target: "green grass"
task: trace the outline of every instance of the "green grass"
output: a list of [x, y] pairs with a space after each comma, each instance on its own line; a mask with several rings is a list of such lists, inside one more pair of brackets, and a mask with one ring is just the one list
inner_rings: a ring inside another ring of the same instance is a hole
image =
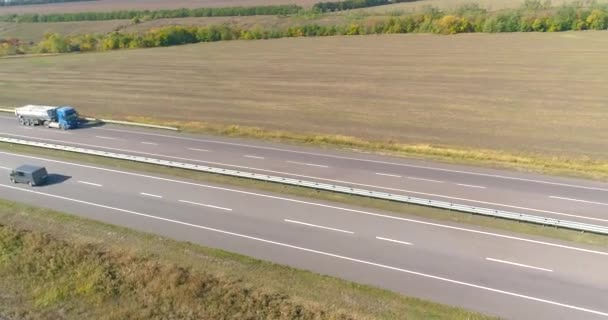
[[481, 227], [487, 230], [520, 234], [536, 237], [550, 238], [569, 242], [595, 246], [602, 248], [608, 247], [608, 237], [600, 235], [513, 221], [431, 208], [422, 206], [408, 205], [400, 203], [350, 195], [320, 191], [304, 188], [225, 176], [132, 162], [38, 148], [0, 143], [0, 151], [37, 155], [46, 157], [127, 170], [131, 170], [166, 176], [172, 176], [189, 180], [196, 180], [208, 183], [214, 183], [283, 194], [290, 196], [322, 200], [360, 208], [365, 208], [389, 215], [402, 216], [410, 218], [420, 217], [424, 219], [428, 219]]
[[233, 135], [267, 138], [385, 152], [465, 163], [507, 167], [531, 171], [608, 180], [608, 155], [604, 91], [608, 84], [608, 66], [601, 63], [608, 49], [608, 32], [569, 32], [565, 33], [471, 34], [446, 37], [426, 35], [402, 35], [285, 39], [265, 41], [232, 41], [165, 48], [15, 59], [0, 59], [0, 105], [42, 104], [73, 105], [85, 114], [120, 119], [148, 119], [198, 132], [219, 132]]
[[484, 316], [459, 309], [403, 296], [375, 288], [270, 263], [235, 254], [137, 232], [52, 211], [0, 200], [0, 286], [1, 290], [0, 317], [38, 319], [323, 319], [491, 319]]

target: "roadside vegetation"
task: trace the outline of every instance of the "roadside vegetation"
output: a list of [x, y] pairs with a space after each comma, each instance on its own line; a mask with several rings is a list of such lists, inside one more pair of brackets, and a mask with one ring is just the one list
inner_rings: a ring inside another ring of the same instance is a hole
[[383, 290], [222, 251], [137, 232], [52, 211], [0, 200], [0, 317], [11, 319], [233, 319], [454, 319], [470, 320], [491, 318], [455, 308], [406, 297]]
[[567, 242], [593, 246], [600, 248], [608, 248], [608, 236], [513, 221], [421, 206], [412, 205], [370, 198], [330, 192], [247, 179], [166, 167], [74, 153], [24, 146], [0, 143], [0, 151], [41, 156], [51, 159], [73, 161], [77, 163], [92, 164], [110, 168], [143, 172], [164, 176], [171, 176], [190, 181], [200, 181], [206, 183], [214, 183], [270, 192], [291, 196], [326, 201], [365, 208], [389, 215], [402, 216], [410, 218], [419, 217], [436, 221], [444, 221], [449, 224], [454, 223], [481, 227], [491, 231], [499, 230], [510, 233], [516, 236], [526, 235], [536, 237], [550, 238]]

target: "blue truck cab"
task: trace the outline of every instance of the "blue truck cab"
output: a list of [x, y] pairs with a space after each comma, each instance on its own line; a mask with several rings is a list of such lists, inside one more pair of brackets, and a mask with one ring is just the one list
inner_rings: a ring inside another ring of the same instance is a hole
[[70, 107], [61, 107], [56, 109], [56, 120], [59, 124], [60, 128], [65, 129], [73, 129], [79, 127], [80, 118], [77, 112], [74, 108]]

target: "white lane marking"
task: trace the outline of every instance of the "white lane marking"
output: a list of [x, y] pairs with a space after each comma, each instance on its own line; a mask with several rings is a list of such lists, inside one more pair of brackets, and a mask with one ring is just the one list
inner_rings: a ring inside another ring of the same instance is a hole
[[407, 179], [416, 180], [432, 182], [437, 183], [445, 183], [442, 181], [429, 179], [413, 177], [407, 177]]
[[141, 192], [140, 194], [144, 196], [156, 198], [164, 198], [162, 197], [163, 196], [157, 195], [146, 193]]
[[64, 131], [57, 129], [55, 129], [53, 130], [44, 131], [47, 132], [52, 133], [63, 134], [72, 135], [74, 133]]
[[[297, 177], [342, 183], [373, 188], [423, 195], [475, 203], [498, 206], [517, 209], [546, 213], [583, 219], [593, 220], [597, 221], [608, 222], [608, 219], [603, 219], [564, 213], [553, 211], [496, 203], [470, 199], [448, 196], [402, 189], [392, 188], [365, 184], [339, 180], [329, 179], [311, 176], [283, 172], [236, 165], [186, 158], [170, 156], [159, 154], [143, 152], [135, 152], [130, 150], [78, 143], [74, 142], [69, 143], [73, 145], [80, 145], [117, 151], [168, 158], [191, 161], [208, 164], [220, 165], [263, 172], [267, 172], [279, 174], [283, 174]], [[39, 138], [12, 134], [5, 134], [10, 136], [25, 137], [40, 140], [59, 142], [65, 143], [65, 141], [59, 140]]]
[[103, 187], [101, 186], [103, 185], [94, 183], [83, 181], [78, 181], [78, 183], [94, 186], [99, 187]]
[[407, 245], [413, 245], [412, 243], [396, 240], [391, 239], [387, 238], [380, 237], [376, 237], [376, 239], [386, 241], [402, 244]]
[[0, 169], [9, 170], [13, 170], [11, 168], [0, 166]]
[[288, 163], [298, 164], [303, 165], [316, 167], [327, 168], [329, 167], [325, 165], [321, 165], [315, 164], [307, 163], [292, 161], [285, 161]]
[[212, 208], [227, 211], [233, 211], [231, 210], [233, 209], [216, 206], [205, 204], [195, 202], [184, 200], [179, 200], [179, 202], [186, 203], [190, 204], [195, 205]]
[[553, 272], [553, 270], [549, 269], [541, 268], [523, 264], [511, 262], [503, 260], [496, 259], [490, 258], [486, 258], [486, 260], [500, 263], [512, 265], [522, 267], [539, 270], [549, 272]]
[[459, 186], [474, 188], [486, 189], [486, 187], [482, 186], [471, 185], [465, 184], [456, 184]]
[[166, 218], [137, 212], [71, 198], [47, 193], [0, 184], [0, 187], [26, 192], [78, 203], [148, 218], [196, 228], [209, 231], [241, 238], [306, 252], [371, 266], [377, 267], [383, 269], [391, 270], [426, 278], [477, 289], [533, 301], [598, 315], [608, 317], [608, 312], [604, 312], [575, 306], [549, 300], [483, 286], [424, 273], [390, 266], [359, 259], [316, 250], [251, 236], [223, 230]]
[[188, 148], [188, 150], [203, 152], [211, 152], [208, 150], [204, 149], [192, 148]]
[[354, 232], [328, 227], [321, 226], [303, 222], [293, 220], [285, 219], [283, 220], [286, 222], [303, 225], [317, 228], [329, 230], [334, 231], [351, 234], [354, 234]]
[[583, 200], [570, 198], [560, 197], [554, 196], [550, 196], [550, 198], [564, 200], [578, 202], [586, 203], [590, 204], [594, 204], [608, 206], [608, 203], [599, 202]]
[[243, 156], [247, 158], [260, 159], [265, 159], [264, 157], [256, 156], [249, 155], [245, 155]]
[[284, 152], [299, 154], [311, 155], [330, 158], [366, 162], [422, 169], [436, 171], [448, 172], [503, 179], [528, 182], [551, 185], [600, 191], [608, 191], [608, 188], [591, 187], [571, 184], [532, 179], [507, 176], [501, 175], [467, 171], [434, 167], [415, 165], [385, 161], [367, 159], [350, 157], [333, 155], [310, 152], [291, 150], [279, 148], [267, 147], [235, 143], [201, 139], [174, 136], [159, 134], [139, 132], [126, 130], [103, 128], [92, 128], [96, 130], [103, 130], [132, 133], [136, 134], [156, 136], [176, 139], [228, 145]]
[[[403, 189], [392, 188], [365, 184], [317, 177], [283, 172], [236, 165], [186, 158], [143, 152], [138, 152], [117, 148], [113, 148], [109, 147], [70, 142], [71, 145], [79, 145], [117, 151], [126, 152], [133, 154], [156, 156], [167, 158], [191, 161], [200, 163], [220, 165], [263, 172], [267, 172], [311, 179], [349, 184], [352, 185], [368, 187], [386, 190], [397, 191], [407, 193], [416, 194], [454, 200], [491, 205], [537, 212], [548, 213], [557, 215], [604, 222], [608, 222], [608, 219], [595, 218], [591, 217], [546, 210], [530, 208], [484, 201], [427, 193]], [[39, 140], [65, 143], [65, 141], [60, 140], [48, 139], [11, 134], [7, 134], [6, 135], [11, 136], [24, 137]], [[5, 134], [5, 133], [0, 132], [0, 134]]]
[[401, 178], [401, 176], [392, 174], [378, 173], [374, 173], [377, 175], [390, 177]]
[[141, 141], [141, 144], [150, 145], [158, 145], [158, 143], [151, 142], [147, 142], [143, 141], [142, 143]]
[[388, 219], [436, 227], [440, 228], [465, 232], [518, 241], [582, 252], [601, 255], [608, 256], [608, 252], [593, 250], [530, 239], [471, 229], [412, 219], [407, 218], [376, 213], [360, 210], [340, 207], [324, 204], [269, 195], [239, 190], [196, 183], [135, 173], [74, 163], [33, 156], [24, 155], [0, 151], [1, 154], [24, 158], [33, 159], [56, 163], [97, 170], [116, 173], [123, 175], [127, 175], [180, 184], [230, 192], [265, 198], [325, 208], [338, 210], [351, 213], [355, 213]]
[[120, 139], [112, 137], [102, 136], [95, 136], [96, 138], [110, 140], [120, 140]]

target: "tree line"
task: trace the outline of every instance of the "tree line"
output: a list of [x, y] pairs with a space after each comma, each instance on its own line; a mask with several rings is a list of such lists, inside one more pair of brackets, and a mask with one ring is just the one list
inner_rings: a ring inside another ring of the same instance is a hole
[[202, 8], [186, 9], [187, 8], [175, 9], [151, 10], [129, 10], [102, 12], [53, 13], [51, 14], [9, 14], [0, 16], [0, 21], [5, 22], [20, 22], [24, 23], [55, 22], [89, 21], [112, 20], [126, 19], [145, 20], [151, 20], [169, 18], [204, 17], [233, 16], [276, 15], [285, 15], [298, 13], [303, 8], [296, 5], [272, 5], [270, 6], [234, 7]]
[[313, 5], [313, 10], [316, 10], [320, 12], [330, 12], [348, 10], [360, 8], [364, 8], [385, 5], [395, 3], [419, 1], [417, 0], [346, 0], [344, 1], [324, 2], [320, 2]]
[[27, 44], [19, 42], [0, 41], [0, 55], [27, 53], [58, 53], [115, 50], [120, 49], [161, 47], [203, 42], [238, 40], [269, 39], [291, 37], [410, 33], [424, 33], [451, 34], [473, 32], [552, 32], [572, 30], [608, 30], [608, 4], [587, 6], [573, 5], [566, 5], [556, 8], [551, 8], [537, 1], [528, 0], [521, 8], [491, 13], [475, 5], [464, 6], [449, 13], [445, 13], [435, 8], [430, 8], [422, 12], [373, 20], [362, 20], [341, 25], [331, 25], [307, 24], [280, 28], [256, 26], [243, 28], [229, 24], [211, 25], [203, 27], [169, 26], [154, 29], [141, 33], [112, 32], [107, 34], [93, 34], [66, 36], [54, 33], [46, 34], [43, 40], [36, 44]]
[[99, 1], [97, 0], [0, 0], [0, 6], [11, 6], [32, 5], [40, 4], [55, 3], [69, 2], [84, 1]]

